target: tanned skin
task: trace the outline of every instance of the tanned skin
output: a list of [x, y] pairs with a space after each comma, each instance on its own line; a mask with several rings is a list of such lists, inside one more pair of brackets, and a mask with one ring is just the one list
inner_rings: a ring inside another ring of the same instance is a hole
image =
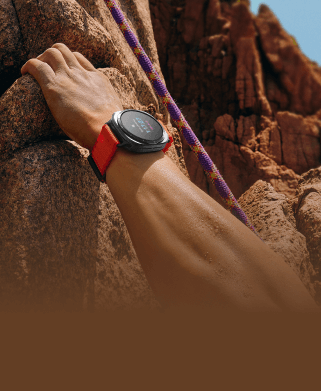
[[[106, 172], [106, 182], [123, 217], [139, 260], [156, 297], [165, 308], [189, 307], [254, 311], [319, 311], [318, 307], [300, 280], [286, 263], [243, 224], [185, 177], [172, 161], [162, 152], [137, 154], [119, 148]], [[113, 112], [123, 109], [121, 102], [106, 76], [100, 72], [80, 53], [72, 52], [63, 44], [58, 43], [36, 58], [28, 61], [22, 68], [22, 75], [29, 73], [38, 81], [50, 109], [60, 127], [70, 138], [91, 151], [104, 123], [111, 119]]]

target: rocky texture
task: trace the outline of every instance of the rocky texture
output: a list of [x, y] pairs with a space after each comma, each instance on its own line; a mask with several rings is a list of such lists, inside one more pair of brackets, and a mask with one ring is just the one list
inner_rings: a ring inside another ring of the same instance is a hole
[[[1, 119], [1, 148], [2, 158], [0, 174], [1, 191], [0, 198], [0, 222], [0, 249], [1, 271], [0, 309], [11, 308], [32, 308], [52, 310], [109, 309], [118, 308], [153, 307], [158, 306], [142, 272], [120, 213], [107, 187], [99, 184], [87, 161], [88, 151], [73, 142], [59, 139], [66, 137], [57, 125], [46, 104], [40, 88], [31, 76], [27, 75], [17, 80], [11, 88], [1, 97], [0, 104], [3, 109]], [[124, 108], [142, 109], [160, 117], [152, 103], [148, 108], [139, 104], [134, 90], [127, 78], [114, 68], [99, 69], [108, 77], [121, 99]], [[173, 148], [168, 153], [180, 168], [184, 170]]]
[[42, 140], [56, 137], [67, 138], [59, 128], [47, 105], [39, 85], [30, 74], [18, 79], [0, 98], [0, 110], [1, 114], [0, 121], [0, 127], [1, 131], [0, 136], [0, 161], [5, 161], [12, 156], [15, 151]]
[[[169, 90], [199, 139], [237, 198], [260, 178], [271, 184], [275, 190], [291, 198], [295, 197], [299, 175], [321, 164], [320, 142], [321, 116], [321, 68], [303, 55], [294, 38], [283, 29], [276, 17], [267, 6], [262, 5], [256, 17], [249, 11], [249, 1], [191, 0], [150, 0], [153, 26], [162, 70]], [[203, 172], [188, 145], [182, 137], [184, 156], [191, 179], [203, 190], [219, 201], [218, 194]]]
[[239, 199], [239, 203], [255, 227], [259, 235], [267, 245], [282, 256], [300, 278], [318, 304], [321, 305], [321, 275], [320, 271], [321, 261], [321, 167], [311, 170], [302, 175], [299, 179], [295, 197], [291, 199], [278, 192], [267, 182], [259, 180], [246, 192]]
[[258, 16], [255, 19], [255, 25], [257, 29], [262, 52], [272, 72], [265, 72], [268, 99], [275, 105], [277, 110], [286, 110], [304, 115], [311, 115], [321, 109], [321, 77], [320, 68], [303, 55], [295, 39], [284, 30], [276, 17], [267, 6], [261, 5]]
[[317, 279], [321, 282], [321, 272], [320, 268], [321, 264], [321, 168], [311, 170], [303, 175], [299, 181], [299, 184], [296, 201], [294, 207], [298, 231], [302, 233], [306, 238], [307, 244], [307, 248], [310, 254], [311, 262], [317, 273]]
[[[0, 17], [6, 20], [0, 34], [0, 76], [2, 92], [0, 99], [0, 263], [0, 309], [75, 310], [103, 310], [121, 308], [157, 308], [157, 303], [140, 266], [123, 220], [107, 186], [98, 182], [87, 160], [88, 151], [68, 139], [58, 126], [47, 106], [40, 88], [34, 79], [28, 75], [20, 77], [19, 68], [28, 58], [38, 55], [56, 42], [63, 42], [73, 50], [81, 52], [108, 77], [120, 97], [124, 108], [135, 108], [147, 111], [167, 124], [174, 138], [174, 144], [167, 153], [184, 174], [188, 177], [178, 131], [168, 123], [168, 114], [161, 108], [149, 82], [105, 6], [103, 0], [78, 2], [72, 0], [28, 1], [1, 1]], [[129, 16], [133, 28], [139, 32], [155, 65], [159, 69], [157, 53], [148, 12], [148, 2], [130, 1], [121, 1], [122, 6]]]
[[148, 307], [157, 306], [156, 302], [141, 269], [119, 210], [115, 204], [107, 186], [99, 184], [87, 161], [88, 151], [73, 142], [72, 141], [41, 142], [15, 152], [14, 156], [1, 164], [0, 177], [2, 191], [0, 195], [0, 258], [1, 262], [0, 285], [0, 309], [37, 310], [82, 310]]
[[305, 118], [301, 115], [287, 112], [278, 112], [276, 115], [277, 122], [279, 123], [282, 142], [282, 152], [284, 164], [296, 172], [301, 174], [307, 171], [312, 167], [316, 167], [320, 165], [320, 155], [321, 157], [320, 143], [321, 116], [309, 116]]
[[23, 42], [22, 36], [19, 25], [19, 21], [12, 0], [2, 0], [0, 3], [0, 23], [1, 27], [0, 34], [0, 72], [1, 76], [0, 89], [0, 95], [12, 84], [19, 75], [20, 69], [23, 64], [27, 54]]
[[300, 278], [313, 297], [316, 297], [315, 280], [315, 271], [310, 261], [310, 255], [307, 248], [306, 237], [297, 230], [296, 223], [292, 207], [292, 203], [286, 196], [275, 191], [271, 184], [261, 180], [259, 180], [246, 192], [240, 197], [239, 202], [242, 208], [250, 219], [262, 240], [277, 253], [281, 255], [285, 261]]

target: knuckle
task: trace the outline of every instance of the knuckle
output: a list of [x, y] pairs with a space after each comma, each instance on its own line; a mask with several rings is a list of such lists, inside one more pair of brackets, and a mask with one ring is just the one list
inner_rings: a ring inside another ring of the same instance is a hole
[[52, 48], [55, 48], [60, 49], [58, 48], [64, 49], [68, 47], [63, 43], [58, 43], [60, 42], [56, 43], [53, 45], [52, 44]]
[[36, 67], [38, 63], [35, 58], [31, 58], [33, 59], [29, 59], [26, 63], [25, 65], [29, 67], [31, 66], [32, 67]]
[[49, 55], [55, 55], [60, 51], [57, 49], [52, 47], [48, 49], [44, 52], [44, 54]]

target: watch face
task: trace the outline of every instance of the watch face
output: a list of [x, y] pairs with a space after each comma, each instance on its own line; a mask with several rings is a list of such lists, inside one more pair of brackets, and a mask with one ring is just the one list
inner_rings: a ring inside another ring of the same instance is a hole
[[134, 110], [130, 110], [123, 113], [120, 118], [120, 122], [123, 128], [129, 136], [139, 141], [144, 141], [153, 143], [158, 141], [162, 138], [163, 134], [163, 129], [161, 125], [151, 116], [143, 112]]

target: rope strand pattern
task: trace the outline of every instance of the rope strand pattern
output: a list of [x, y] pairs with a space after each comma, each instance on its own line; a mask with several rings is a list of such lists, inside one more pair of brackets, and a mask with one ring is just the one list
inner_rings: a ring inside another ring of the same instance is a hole
[[173, 121], [179, 130], [183, 135], [202, 166], [207, 176], [214, 185], [222, 198], [224, 200], [228, 210], [256, 234], [258, 235], [254, 227], [250, 222], [246, 215], [239, 205], [236, 199], [222, 177], [219, 171], [212, 161], [200, 142], [192, 130], [162, 81], [146, 53], [130, 27], [119, 7], [114, 0], [104, 0], [114, 19], [139, 62], [152, 84], [156, 92], [161, 98], [163, 103], [167, 109]]

